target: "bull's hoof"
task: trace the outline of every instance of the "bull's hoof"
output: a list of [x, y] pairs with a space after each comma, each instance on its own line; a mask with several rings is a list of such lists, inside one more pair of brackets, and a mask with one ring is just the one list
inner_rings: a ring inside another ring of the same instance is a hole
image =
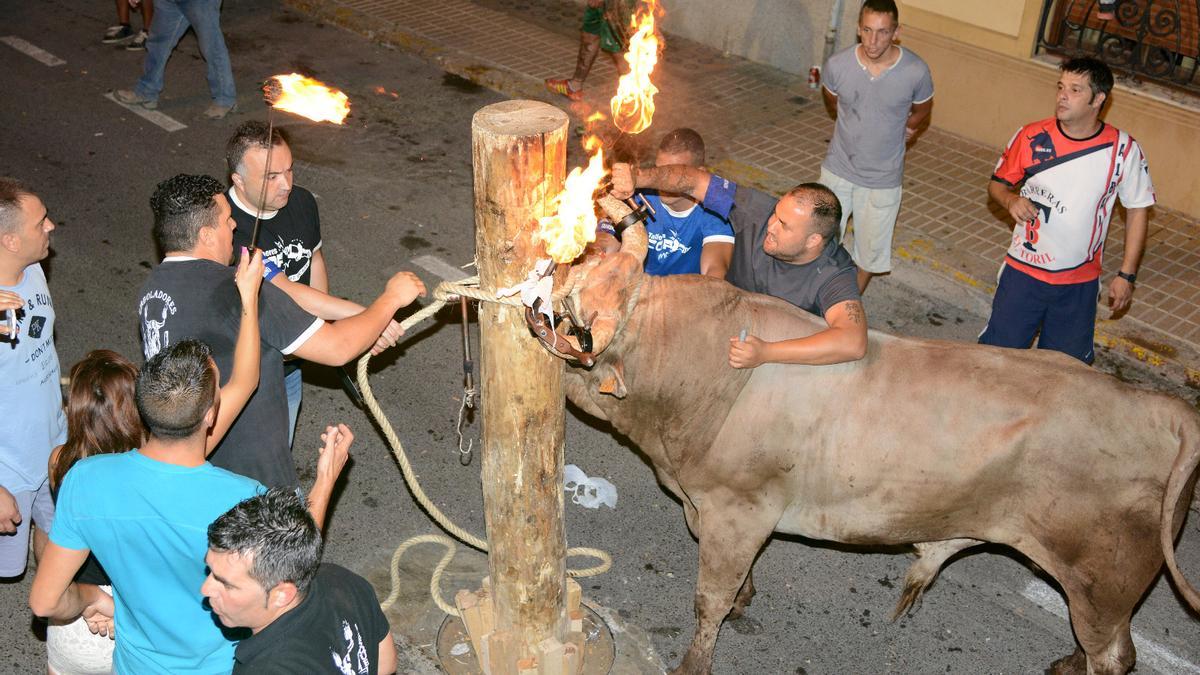
[[1073, 654], [1062, 658], [1052, 663], [1050, 667], [1045, 671], [1049, 675], [1086, 675], [1087, 671], [1087, 661], [1086, 654], [1081, 650], [1077, 649]]

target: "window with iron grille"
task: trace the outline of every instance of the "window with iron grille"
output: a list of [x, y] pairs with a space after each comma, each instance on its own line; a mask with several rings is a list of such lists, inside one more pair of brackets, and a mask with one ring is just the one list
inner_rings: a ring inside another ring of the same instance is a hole
[[1197, 77], [1198, 58], [1200, 54], [1200, 0], [1046, 0], [1041, 17], [1037, 52], [1067, 57], [1092, 56], [1105, 61], [1115, 73], [1126, 76], [1136, 82], [1149, 81], [1200, 94], [1200, 81]]

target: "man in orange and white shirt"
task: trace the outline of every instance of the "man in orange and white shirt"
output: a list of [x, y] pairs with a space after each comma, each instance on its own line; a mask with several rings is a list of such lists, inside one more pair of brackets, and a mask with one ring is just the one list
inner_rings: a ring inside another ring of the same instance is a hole
[[1061, 351], [1090, 364], [1094, 359], [1093, 341], [1102, 253], [1117, 198], [1127, 210], [1124, 255], [1120, 270], [1110, 283], [1107, 302], [1116, 317], [1129, 308], [1148, 228], [1148, 209], [1156, 201], [1145, 158], [1138, 143], [1124, 132], [1098, 119], [1113, 89], [1113, 76], [1107, 65], [1093, 58], [1076, 58], [1061, 64], [1055, 116], [1022, 127], [1009, 143], [994, 172], [987, 193], [1017, 221], [1002, 269], [990, 318], [978, 341], [983, 344], [1026, 349], [1037, 335], [1039, 348]]

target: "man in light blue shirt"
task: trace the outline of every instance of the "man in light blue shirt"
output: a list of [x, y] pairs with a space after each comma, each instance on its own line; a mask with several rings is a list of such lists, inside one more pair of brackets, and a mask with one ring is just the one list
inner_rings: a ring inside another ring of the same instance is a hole
[[[17, 577], [25, 572], [32, 520], [38, 524], [33, 536], [35, 557], [39, 557], [55, 515], [47, 481], [48, 458], [53, 448], [66, 440], [66, 426], [60, 387], [60, 367], [54, 344], [55, 311], [40, 261], [49, 254], [50, 233], [55, 227], [42, 201], [18, 180], [0, 177], [0, 310], [5, 310], [5, 321], [0, 321], [0, 376], [0, 493], [0, 577]], [[15, 315], [16, 334], [8, 335], [8, 315]]]
[[[203, 602], [199, 589], [205, 578], [206, 531], [209, 524], [233, 505], [264, 490], [259, 482], [213, 466], [205, 460], [206, 439], [215, 422], [220, 401], [219, 372], [205, 343], [186, 339], [167, 347], [146, 363], [137, 379], [136, 402], [150, 435], [143, 447], [125, 453], [98, 455], [81, 461], [69, 471], [58, 493], [58, 516], [31, 591], [30, 606], [37, 615], [65, 621], [82, 615], [93, 629], [105, 634], [119, 623], [113, 660], [115, 671], [123, 673], [228, 673], [232, 669], [235, 640], [241, 636], [224, 632]], [[320, 519], [344, 459], [349, 438], [337, 449], [329, 438], [318, 464], [310, 509], [320, 503]], [[71, 581], [90, 551], [94, 553], [112, 580], [113, 596], [96, 587]]]

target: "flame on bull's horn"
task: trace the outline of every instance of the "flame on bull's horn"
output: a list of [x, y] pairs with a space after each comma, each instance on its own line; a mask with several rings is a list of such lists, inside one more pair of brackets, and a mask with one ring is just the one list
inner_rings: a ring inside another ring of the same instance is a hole
[[278, 82], [278, 89], [271, 92], [273, 99], [270, 105], [276, 109], [293, 113], [318, 122], [326, 121], [341, 125], [350, 111], [349, 101], [346, 94], [338, 90], [330, 88], [317, 80], [295, 73], [290, 74], [273, 76], [270, 80]]
[[597, 224], [594, 202], [594, 195], [606, 173], [599, 139], [594, 136], [584, 138], [584, 147], [591, 154], [586, 168], [575, 167], [566, 178], [563, 189], [553, 200], [554, 215], [540, 218], [538, 234], [545, 246], [547, 256], [559, 263], [569, 263], [580, 255], [588, 243], [594, 241]]
[[611, 99], [610, 105], [614, 124], [624, 133], [637, 134], [649, 127], [655, 111], [654, 95], [659, 91], [650, 78], [658, 61], [660, 49], [663, 43], [662, 36], [656, 25], [656, 15], [661, 13], [657, 0], [649, 0], [639, 6], [632, 20], [633, 35], [629, 38], [629, 45], [624, 57], [630, 71], [619, 78], [617, 94]]

